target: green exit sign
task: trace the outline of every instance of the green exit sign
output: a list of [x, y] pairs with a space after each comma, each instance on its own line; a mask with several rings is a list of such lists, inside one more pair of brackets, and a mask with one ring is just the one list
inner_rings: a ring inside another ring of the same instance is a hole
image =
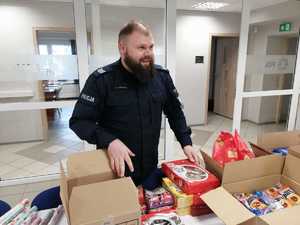
[[280, 24], [279, 29], [280, 32], [290, 32], [291, 30], [292, 25], [291, 22], [287, 22]]

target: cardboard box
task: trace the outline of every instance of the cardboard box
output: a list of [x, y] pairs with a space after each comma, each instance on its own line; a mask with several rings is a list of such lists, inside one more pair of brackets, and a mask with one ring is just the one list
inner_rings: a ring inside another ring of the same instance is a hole
[[228, 163], [224, 168], [222, 186], [216, 189], [202, 195], [202, 199], [225, 224], [230, 225], [281, 225], [285, 224], [292, 225], [300, 225], [300, 205], [297, 205], [290, 208], [282, 209], [260, 217], [256, 216], [240, 203], [237, 199], [232, 196], [232, 193], [239, 192], [251, 192], [264, 189], [270, 187], [279, 182], [289, 185], [298, 195], [300, 192], [300, 175], [299, 171], [300, 167], [300, 159], [292, 155], [285, 157], [274, 155], [269, 155], [247, 160], [239, 161], [232, 163]]
[[258, 135], [257, 141], [257, 145], [262, 148], [270, 152], [271, 152], [273, 148], [282, 147], [289, 147], [297, 145], [300, 145], [300, 131], [287, 131], [283, 132], [276, 132], [266, 133], [259, 136]]
[[[224, 168], [228, 165], [226, 164], [236, 163], [234, 162], [226, 163], [223, 168], [217, 161], [216, 161], [210, 156], [208, 154], [201, 150], [201, 153], [203, 157], [203, 159], [205, 163], [206, 169], [211, 172], [218, 177], [219, 180], [222, 181]], [[270, 152], [252, 143], [250, 143], [251, 146], [255, 157], [259, 157], [268, 155], [272, 154]], [[250, 159], [245, 159], [248, 160], [252, 160]], [[238, 162], [237, 160], [236, 162]]]
[[68, 221], [69, 225], [113, 225], [118, 224], [135, 225], [139, 225], [140, 208], [138, 202], [138, 191], [130, 178], [113, 179], [114, 175], [110, 168], [108, 160], [104, 151], [92, 151], [71, 155], [67, 161], [67, 176], [61, 164], [60, 193]]
[[283, 147], [287, 147], [289, 152], [289, 154], [293, 154], [295, 156], [300, 157], [300, 131], [287, 131], [283, 132], [276, 132], [266, 133], [257, 137], [257, 147], [271, 153], [273, 148]]

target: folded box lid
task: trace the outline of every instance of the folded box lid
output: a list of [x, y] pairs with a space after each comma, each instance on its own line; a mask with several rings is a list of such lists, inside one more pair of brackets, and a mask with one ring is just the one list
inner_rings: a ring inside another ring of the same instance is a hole
[[289, 154], [286, 157], [286, 158], [282, 174], [283, 174], [283, 176], [287, 177], [292, 180], [299, 184], [300, 186], [300, 172], [299, 174], [300, 168], [300, 158], [297, 157], [293, 155]]
[[87, 176], [91, 177], [95, 175], [99, 178], [103, 180], [109, 180], [115, 178], [115, 176], [112, 170], [111, 171], [109, 160], [106, 151], [102, 150], [96, 150], [92, 151], [82, 152], [70, 155], [67, 160], [67, 169], [68, 177], [72, 179], [77, 178], [87, 177]]
[[284, 225], [282, 224], [291, 225], [299, 225], [300, 223], [300, 219], [299, 215], [300, 211], [300, 205], [297, 205], [290, 208], [286, 208], [282, 210], [278, 210], [269, 214], [259, 217], [262, 220], [266, 222], [266, 224], [273, 225]]
[[223, 174], [222, 185], [232, 183], [253, 179], [266, 176], [281, 175], [284, 166], [285, 158], [281, 156], [275, 155], [267, 155], [256, 158], [243, 160], [229, 163], [225, 164]]
[[242, 206], [240, 202], [233, 197], [230, 193], [226, 191], [223, 187], [218, 187], [220, 188], [215, 189], [204, 194], [201, 197], [204, 201], [209, 207], [226, 225], [236, 225], [246, 221], [254, 217], [254, 213], [253, 215], [249, 210]]
[[70, 220], [72, 225], [90, 225], [94, 224], [101, 225], [116, 224], [138, 219], [140, 212], [140, 208], [138, 202], [138, 192], [131, 178], [122, 178], [118, 179], [74, 187], [69, 200], [69, 210]]
[[265, 133], [257, 137], [257, 145], [261, 147], [269, 150], [278, 147], [288, 147], [300, 144], [300, 131], [288, 131], [284, 132], [277, 132]]
[[288, 150], [289, 154], [293, 155], [299, 158], [300, 158], [300, 143], [299, 145], [295, 145], [288, 148]]

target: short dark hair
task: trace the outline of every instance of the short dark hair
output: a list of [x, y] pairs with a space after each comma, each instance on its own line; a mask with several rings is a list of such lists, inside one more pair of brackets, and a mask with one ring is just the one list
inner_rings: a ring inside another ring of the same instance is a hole
[[124, 26], [120, 31], [118, 36], [118, 40], [119, 42], [126, 37], [131, 34], [135, 31], [139, 32], [147, 36], [151, 35], [151, 33], [149, 29], [142, 23], [134, 20], [132, 20]]

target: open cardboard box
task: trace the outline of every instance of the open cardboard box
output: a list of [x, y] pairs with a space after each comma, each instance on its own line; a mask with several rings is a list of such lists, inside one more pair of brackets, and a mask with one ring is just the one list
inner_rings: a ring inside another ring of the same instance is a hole
[[[224, 168], [229, 164], [236, 163], [234, 162], [226, 163], [223, 168], [217, 161], [216, 161], [210, 156], [208, 154], [201, 150], [201, 154], [202, 154], [206, 169], [211, 172], [218, 177], [220, 181], [222, 181]], [[271, 154], [267, 151], [251, 143], [252, 148], [253, 152], [255, 155], [255, 157], [266, 156], [264, 155], [269, 155]]]
[[287, 147], [289, 151], [289, 153], [294, 155], [298, 157], [300, 157], [300, 131], [287, 131], [283, 132], [275, 132], [267, 133], [260, 135], [257, 139], [257, 143], [256, 147], [257, 147], [271, 153], [273, 148], [283, 147]]
[[256, 216], [252, 213], [236, 199], [232, 195], [232, 193], [239, 192], [251, 192], [268, 188], [279, 182], [289, 185], [297, 194], [300, 194], [300, 175], [299, 171], [300, 167], [300, 158], [290, 155], [285, 157], [274, 155], [269, 155], [247, 160], [239, 161], [232, 163], [228, 163], [224, 168], [222, 186], [202, 195], [201, 197], [205, 202], [226, 225], [281, 225], [285, 224], [292, 225], [300, 225], [300, 205], [297, 205], [290, 208], [279, 210], [263, 216], [259, 217]]
[[67, 175], [65, 172], [61, 163], [60, 194], [66, 214], [69, 225], [113, 225], [117, 224], [128, 225], [139, 225], [140, 208], [138, 202], [138, 192], [131, 178], [126, 178], [112, 179], [116, 178], [110, 168], [108, 159], [104, 151], [96, 151], [84, 152], [72, 155], [67, 160]]

